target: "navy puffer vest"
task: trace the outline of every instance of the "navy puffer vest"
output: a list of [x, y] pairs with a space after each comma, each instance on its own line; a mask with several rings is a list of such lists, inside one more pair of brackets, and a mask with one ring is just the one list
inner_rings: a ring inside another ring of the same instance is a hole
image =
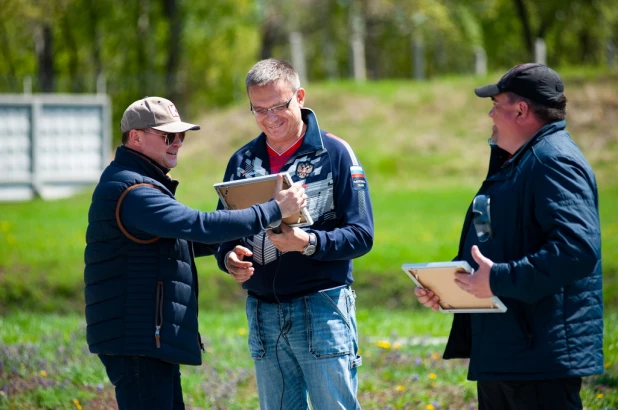
[[[86, 237], [85, 264], [85, 290], [87, 337], [90, 352], [98, 354], [147, 356], [175, 363], [195, 365], [201, 364], [201, 357], [197, 317], [197, 279], [191, 242], [161, 237], [153, 243], [136, 243], [122, 233], [116, 221], [116, 206], [122, 193], [134, 184], [146, 183], [154, 185], [163, 192], [173, 197], [176, 183], [165, 176], [161, 170], [136, 153], [121, 148], [117, 150], [116, 158], [104, 172], [94, 192], [89, 214], [89, 224]], [[148, 167], [153, 167], [147, 176], [142, 175]], [[153, 237], [141, 237], [146, 241]]]

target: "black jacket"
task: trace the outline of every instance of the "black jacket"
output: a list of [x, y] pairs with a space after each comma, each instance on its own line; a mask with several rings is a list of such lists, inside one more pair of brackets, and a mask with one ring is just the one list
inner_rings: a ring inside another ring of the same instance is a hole
[[509, 159], [506, 152], [493, 145], [489, 172], [478, 193], [490, 196], [490, 214], [493, 237], [486, 242], [478, 241], [469, 208], [464, 224], [458, 257], [477, 267], [469, 249], [477, 244], [482, 254], [494, 262], [490, 275], [491, 291], [504, 302], [508, 309], [506, 313], [472, 314], [456, 314], [444, 358], [471, 357], [468, 378], [472, 380], [534, 380], [593, 375], [603, 373], [603, 313], [601, 263], [601, 245], [597, 187], [594, 175], [584, 156], [565, 130], [566, 122], [558, 121], [545, 126]]

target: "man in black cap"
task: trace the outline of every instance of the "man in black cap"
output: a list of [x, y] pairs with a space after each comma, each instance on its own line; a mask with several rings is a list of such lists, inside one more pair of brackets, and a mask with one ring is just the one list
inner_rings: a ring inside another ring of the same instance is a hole
[[[580, 389], [583, 377], [603, 373], [603, 316], [600, 230], [596, 181], [590, 166], [566, 130], [566, 101], [563, 83], [556, 72], [541, 64], [522, 64], [511, 69], [498, 83], [475, 89], [476, 96], [492, 98], [493, 106], [489, 114], [494, 123], [490, 144], [491, 154], [488, 174], [465, 218], [457, 259], [467, 261], [475, 270], [474, 274], [456, 274], [456, 283], [464, 290], [480, 298], [498, 296], [508, 308], [505, 313], [456, 314], [444, 355], [445, 359], [470, 358], [468, 379], [477, 381], [479, 409], [581, 409]], [[438, 310], [438, 297], [429, 291], [416, 289], [418, 301], [433, 310]]]
[[177, 165], [177, 158], [187, 131], [200, 129], [198, 125], [182, 122], [175, 106], [171, 101], [158, 97], [148, 97], [135, 102], [126, 109], [121, 122], [122, 142], [112, 162], [104, 171], [94, 192], [88, 216], [85, 256], [85, 290], [87, 337], [90, 352], [98, 354], [115, 389], [119, 410], [184, 409], [179, 364], [201, 365], [201, 342], [198, 330], [197, 309], [198, 285], [194, 257], [214, 254], [219, 243], [262, 232], [271, 224], [296, 213], [305, 206], [306, 196], [300, 182], [285, 190], [281, 190], [282, 178], [278, 181], [273, 200], [244, 210], [203, 212], [189, 208], [176, 200], [175, 193], [178, 183], [169, 176], [168, 171]]

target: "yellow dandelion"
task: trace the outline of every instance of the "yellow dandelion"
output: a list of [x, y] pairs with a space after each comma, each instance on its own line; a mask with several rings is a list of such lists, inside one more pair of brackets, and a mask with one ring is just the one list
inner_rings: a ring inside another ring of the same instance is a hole
[[402, 347], [401, 343], [394, 343], [393, 346], [394, 349], [400, 349]]
[[72, 401], [75, 406], [78, 410], [82, 410], [82, 408], [81, 404], [80, 404], [78, 399], [73, 399]]
[[237, 332], [239, 335], [243, 336], [247, 335], [247, 329], [245, 328], [239, 328], [238, 327]]
[[435, 408], [433, 404], [428, 404], [426, 407], [427, 410], [435, 410]]
[[390, 349], [391, 347], [391, 343], [387, 341], [378, 341], [376, 344], [377, 346], [382, 348], [385, 349]]
[[601, 399], [605, 396], [604, 395], [603, 393], [599, 393], [598, 395], [597, 393], [597, 398], [600, 399]]
[[434, 373], [430, 373], [428, 377], [433, 380], [435, 380], [437, 377], [438, 376]]
[[9, 225], [8, 221], [0, 221], [0, 231], [4, 232], [8, 232], [9, 230]]
[[440, 357], [441, 356], [437, 353], [436, 352], [432, 353], [431, 357], [435, 360], [439, 359]]
[[48, 373], [44, 370], [42, 370], [41, 369], [40, 374], [42, 377], [47, 377]]
[[402, 391], [404, 390], [404, 386], [400, 385], [399, 384], [396, 388], [397, 391]]
[[608, 362], [604, 364], [604, 368], [608, 369], [611, 365], [612, 364]]

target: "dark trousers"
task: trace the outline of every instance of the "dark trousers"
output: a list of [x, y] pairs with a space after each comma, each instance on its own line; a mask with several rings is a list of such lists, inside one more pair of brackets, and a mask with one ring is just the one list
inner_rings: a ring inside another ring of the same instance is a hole
[[580, 377], [572, 378], [541, 380], [517, 381], [481, 381], [477, 382], [479, 410], [579, 410], [583, 409], [580, 394], [582, 381]]
[[115, 387], [116, 398], [119, 410], [185, 410], [182, 394], [179, 365], [143, 356], [124, 356], [98, 355], [103, 363], [110, 381]]

